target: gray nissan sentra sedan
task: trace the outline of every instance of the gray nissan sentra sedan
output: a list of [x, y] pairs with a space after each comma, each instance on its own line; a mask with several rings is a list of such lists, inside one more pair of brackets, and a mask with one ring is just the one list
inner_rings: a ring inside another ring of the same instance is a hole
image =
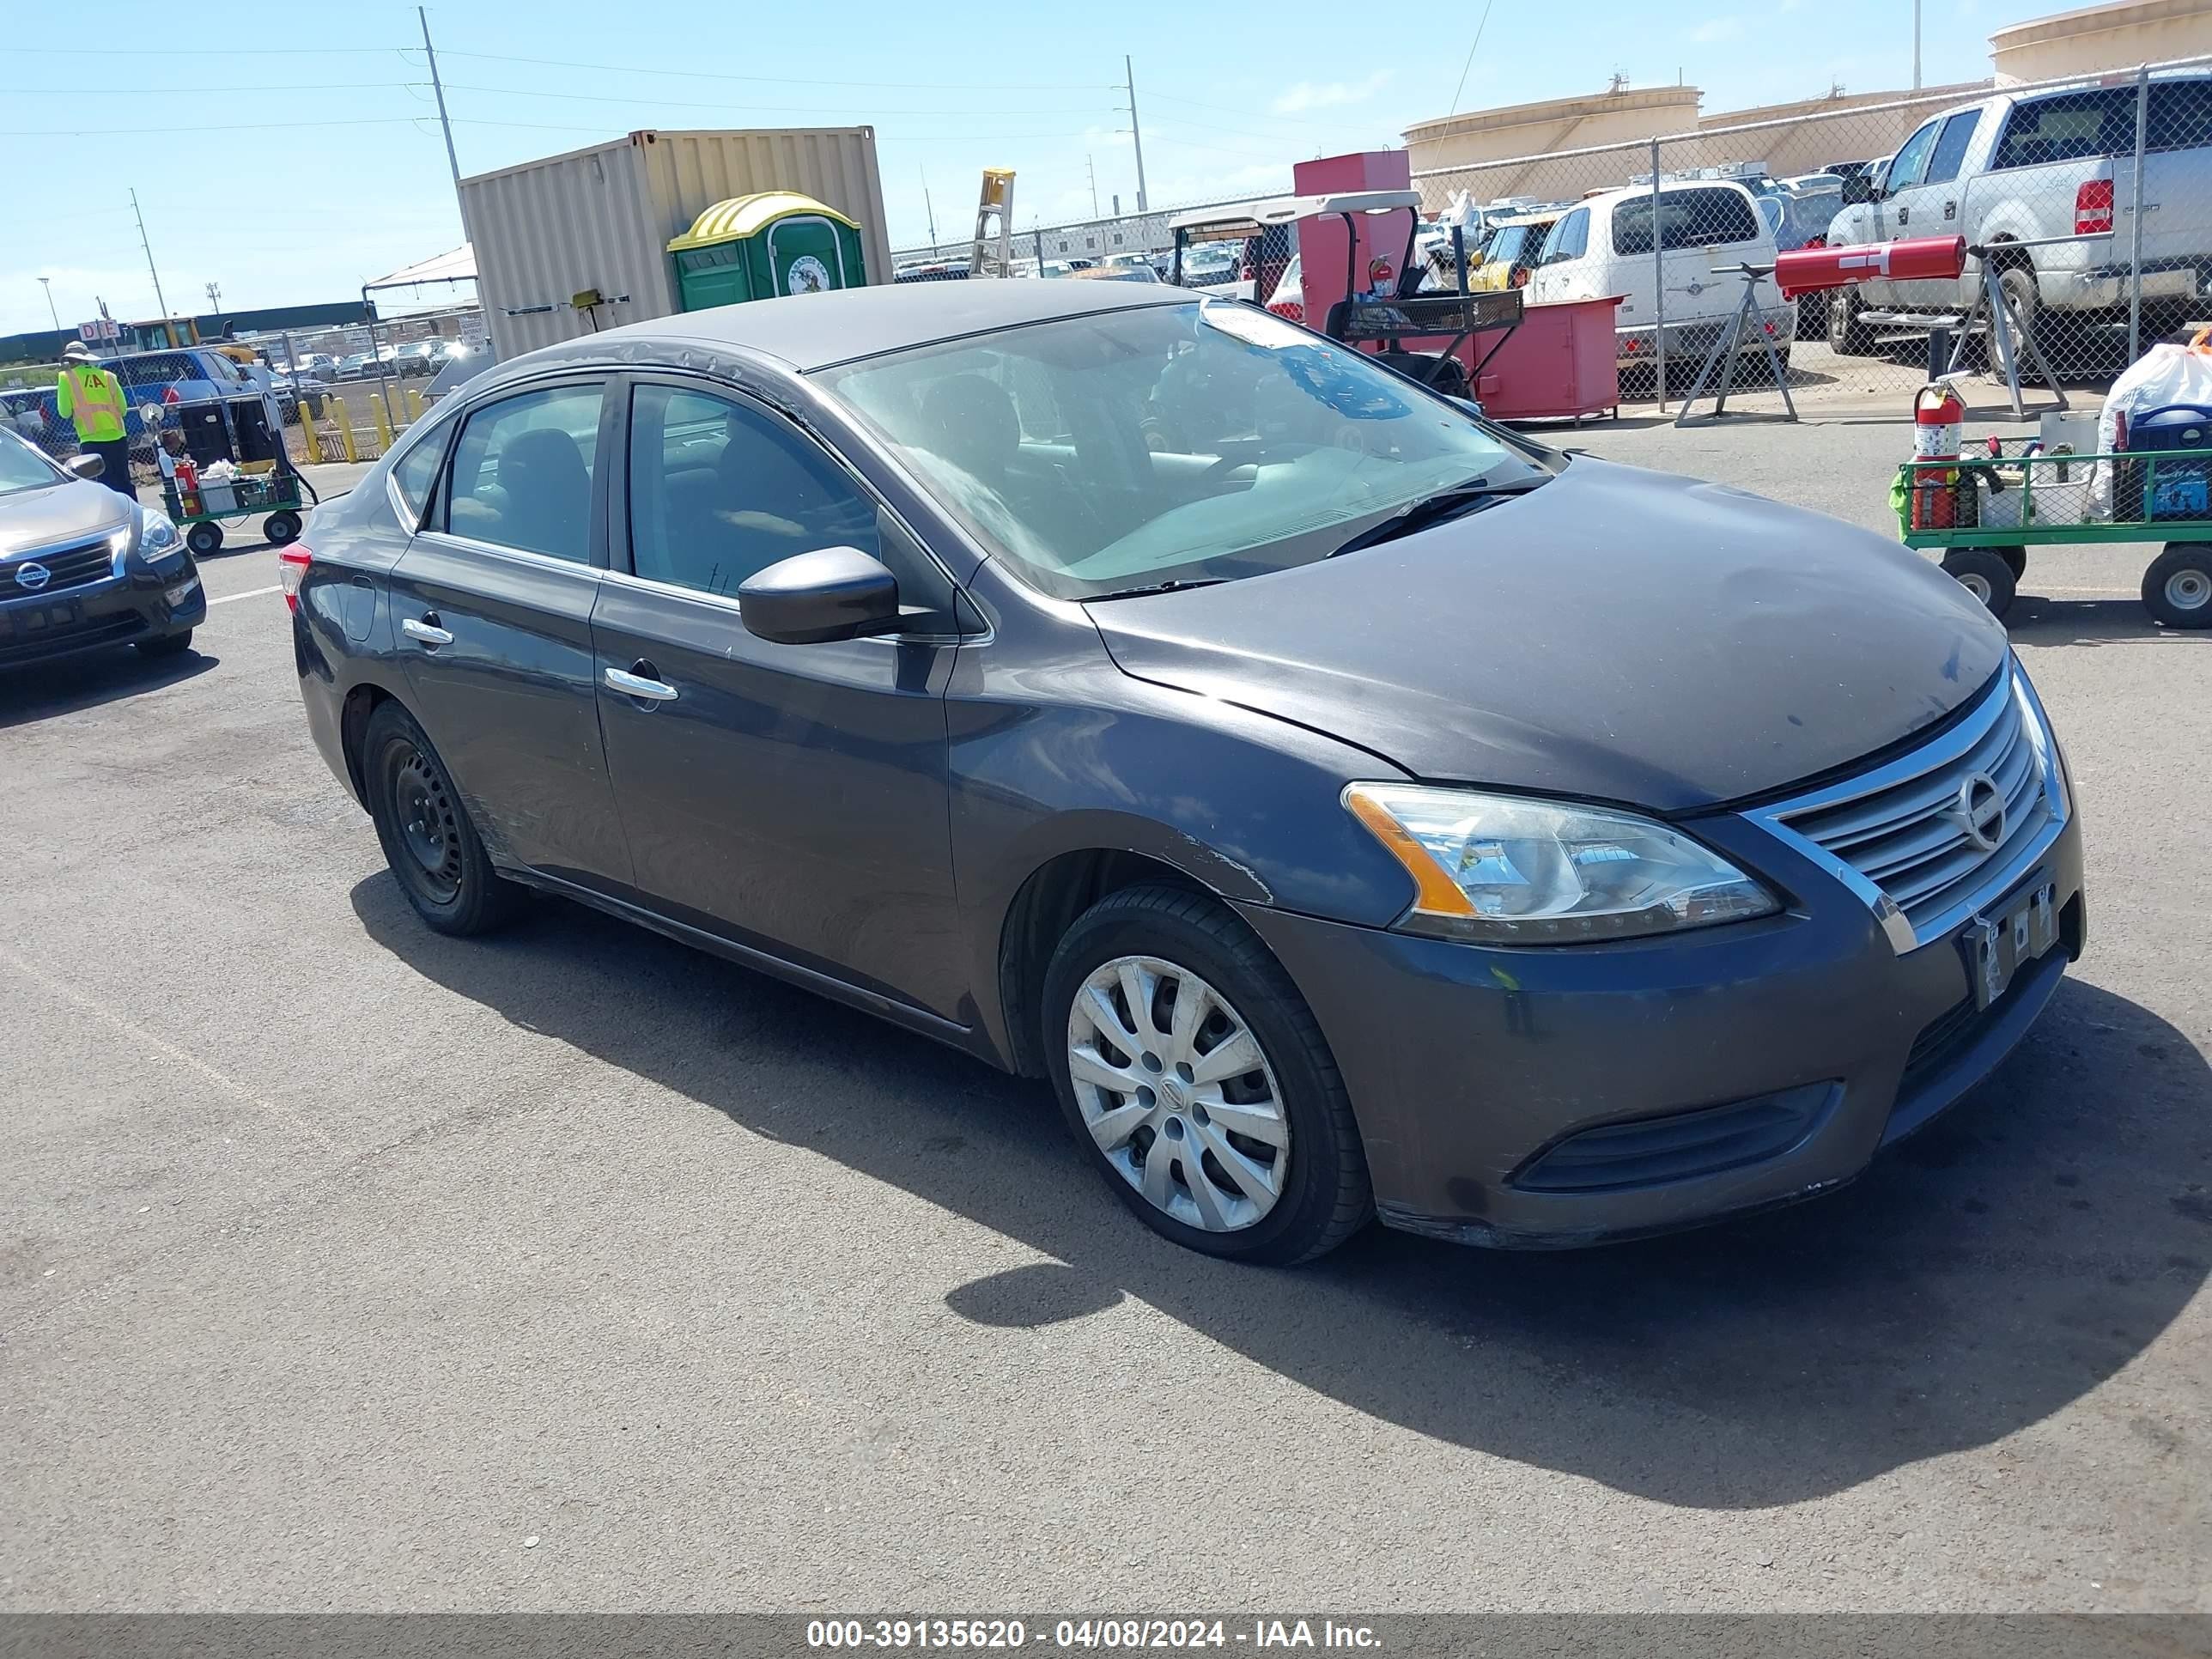
[[530, 887], [589, 903], [1052, 1083], [1080, 1150], [1140, 1218], [1192, 1249], [1261, 1262], [1311, 1258], [1368, 1220], [1486, 1245], [1557, 1246], [1635, 1235], [1806, 1197], [1846, 1181], [1991, 1071], [2041, 1010], [2086, 937], [2080, 835], [2058, 744], [2002, 629], [1959, 586], [1910, 552], [1834, 520], [1717, 486], [1551, 452], [1253, 307], [1161, 286], [1004, 282], [868, 288], [674, 317], [544, 349], [472, 380], [282, 554], [307, 722], [331, 767], [369, 812], [407, 900], [441, 933], [487, 929]]

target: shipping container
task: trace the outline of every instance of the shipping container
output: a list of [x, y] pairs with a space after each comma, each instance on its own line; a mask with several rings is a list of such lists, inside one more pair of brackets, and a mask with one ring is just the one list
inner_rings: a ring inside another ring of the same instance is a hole
[[[596, 331], [672, 314], [679, 309], [675, 266], [665, 247], [707, 209], [729, 198], [778, 188], [802, 192], [842, 213], [860, 226], [869, 282], [888, 282], [891, 267], [873, 130], [863, 127], [707, 131], [637, 131], [620, 140], [467, 178], [461, 185], [464, 210], [475, 251], [479, 292], [495, 353], [502, 359]], [[579, 310], [573, 301], [594, 290], [600, 302]]]

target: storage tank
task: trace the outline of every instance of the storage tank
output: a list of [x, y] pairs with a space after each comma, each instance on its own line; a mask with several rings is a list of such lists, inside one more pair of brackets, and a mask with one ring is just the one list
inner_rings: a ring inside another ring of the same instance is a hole
[[713, 131], [636, 131], [620, 140], [464, 179], [461, 197], [476, 257], [479, 293], [496, 356], [501, 359], [599, 330], [675, 313], [681, 309], [677, 270], [667, 246], [715, 204], [767, 191], [800, 191], [857, 225], [868, 281], [884, 281], [890, 264], [873, 129], [862, 127]]

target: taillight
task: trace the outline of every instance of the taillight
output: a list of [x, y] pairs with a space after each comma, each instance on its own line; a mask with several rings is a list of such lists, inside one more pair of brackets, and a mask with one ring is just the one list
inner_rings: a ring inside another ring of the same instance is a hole
[[2114, 208], [2113, 182], [2109, 179], [2086, 180], [2077, 187], [2075, 208], [2075, 234], [2108, 233], [2113, 228]]
[[304, 579], [312, 562], [312, 551], [305, 546], [296, 543], [278, 550], [278, 572], [284, 599], [289, 609], [296, 612], [299, 595]]
[[1269, 311], [1291, 321], [1303, 325], [1305, 319], [1303, 304], [1297, 301], [1279, 299], [1267, 306]]

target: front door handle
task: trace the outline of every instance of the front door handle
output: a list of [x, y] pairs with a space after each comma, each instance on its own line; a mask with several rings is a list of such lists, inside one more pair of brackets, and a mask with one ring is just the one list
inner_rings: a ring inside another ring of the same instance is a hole
[[651, 676], [653, 672], [649, 663], [640, 661], [633, 665], [633, 672], [608, 666], [604, 672], [605, 682], [611, 688], [631, 697], [658, 702], [675, 700], [679, 695], [676, 688]]
[[437, 615], [433, 611], [419, 620], [412, 618], [403, 619], [400, 628], [403, 633], [428, 647], [448, 645], [453, 641], [454, 635], [438, 625]]

